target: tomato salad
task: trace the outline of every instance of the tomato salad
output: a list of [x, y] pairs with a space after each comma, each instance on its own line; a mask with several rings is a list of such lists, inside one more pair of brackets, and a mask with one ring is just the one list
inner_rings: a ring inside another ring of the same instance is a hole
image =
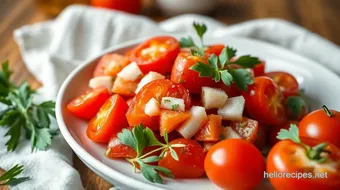
[[[106, 156], [111, 159], [124, 158], [150, 182], [163, 183], [163, 176], [178, 178], [201, 178], [205, 174], [214, 183], [223, 189], [252, 189], [259, 185], [263, 178], [265, 169], [269, 172], [328, 172], [328, 179], [307, 179], [299, 180], [287, 178], [271, 178], [270, 181], [276, 189], [303, 189], [317, 187], [321, 189], [340, 189], [340, 113], [325, 106], [321, 109], [308, 114], [308, 109], [303, 92], [294, 76], [285, 72], [265, 72], [266, 62], [250, 55], [236, 56], [237, 49], [220, 44], [204, 45], [203, 36], [207, 29], [206, 25], [194, 23], [194, 27], [200, 40], [199, 46], [190, 37], [179, 40], [169, 36], [153, 37], [133, 48], [124, 55], [110, 53], [101, 57], [94, 71], [93, 77], [89, 82], [89, 90], [73, 100], [67, 105], [68, 111], [78, 117], [89, 121], [86, 133], [87, 137], [97, 143], [107, 144]], [[270, 149], [266, 162], [263, 151]]]

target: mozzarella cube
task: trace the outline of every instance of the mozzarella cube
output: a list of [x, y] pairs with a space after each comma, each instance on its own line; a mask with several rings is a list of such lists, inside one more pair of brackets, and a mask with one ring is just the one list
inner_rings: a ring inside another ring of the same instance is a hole
[[136, 62], [132, 62], [121, 70], [117, 75], [117, 76], [129, 81], [134, 81], [140, 78], [143, 74], [139, 67], [138, 66]]
[[222, 108], [225, 104], [228, 98], [228, 96], [223, 90], [215, 88], [207, 87], [202, 87], [202, 93], [201, 98], [202, 96], [202, 102], [203, 106], [207, 109], [218, 108]]
[[190, 110], [191, 116], [182, 126], [177, 129], [177, 130], [184, 138], [189, 139], [193, 136], [195, 135], [195, 134], [205, 122], [208, 118], [204, 107], [198, 106], [192, 106]]
[[89, 87], [93, 89], [99, 88], [103, 87], [108, 88], [108, 89], [110, 92], [113, 84], [113, 79], [111, 76], [99, 76], [91, 79], [90, 79], [89, 83]]
[[150, 72], [142, 78], [138, 85], [136, 90], [135, 92], [136, 94], [141, 90], [143, 86], [152, 81], [160, 79], [165, 79], [165, 76], [162, 75], [156, 72], [152, 72], [152, 71]]
[[224, 139], [242, 139], [242, 138], [238, 133], [238, 132], [233, 129], [234, 128], [228, 127], [223, 127], [222, 130], [221, 135], [223, 138]]
[[156, 116], [160, 114], [160, 106], [158, 101], [154, 98], [150, 99], [148, 103], [145, 106], [144, 111], [146, 115], [152, 116]]
[[221, 117], [225, 120], [242, 120], [242, 117], [244, 108], [245, 100], [243, 96], [239, 96], [231, 98], [228, 99], [223, 107], [218, 109], [218, 115], [223, 116]]
[[160, 106], [161, 108], [170, 110], [175, 111], [185, 111], [185, 107], [184, 100], [182, 99], [171, 97], [163, 97], [161, 101], [161, 106]]

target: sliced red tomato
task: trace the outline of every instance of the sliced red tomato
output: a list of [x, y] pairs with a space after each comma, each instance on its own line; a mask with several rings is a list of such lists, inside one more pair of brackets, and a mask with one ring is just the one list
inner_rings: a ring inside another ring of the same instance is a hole
[[157, 72], [163, 74], [169, 73], [171, 71], [172, 65], [176, 57], [180, 50], [179, 42], [175, 38], [168, 36], [157, 36], [159, 37], [154, 37], [142, 43], [133, 49], [129, 53], [129, 60], [136, 62], [143, 73], [146, 74], [151, 71]]
[[189, 109], [191, 100], [188, 90], [184, 88], [182, 84], [177, 84], [167, 79], [162, 79], [160, 80], [156, 80], [149, 83], [144, 86], [138, 93], [132, 101], [130, 106], [127, 112], [126, 117], [130, 126], [134, 126], [142, 123], [153, 130], [159, 130], [159, 117], [154, 116], [154, 117], [149, 116], [145, 114], [144, 110], [145, 104], [147, 104], [151, 98], [156, 98], [154, 99], [160, 100], [164, 97], [171, 97], [180, 98], [184, 100], [185, 104], [185, 109]]
[[211, 54], [216, 54], [214, 55], [219, 56], [221, 52], [225, 46], [224, 44], [214, 44], [216, 45], [211, 45], [206, 47], [205, 50], [206, 53]]
[[254, 143], [255, 146], [260, 150], [261, 150], [266, 147], [267, 137], [268, 135], [267, 126], [265, 126], [261, 124], [259, 124], [258, 129], [258, 131], [256, 139]]
[[68, 111], [74, 115], [80, 118], [87, 120], [89, 120], [96, 115], [96, 114], [100, 108], [110, 96], [110, 94], [107, 88], [98, 88], [100, 89], [88, 90], [86, 93], [79, 96], [72, 100], [67, 106]]
[[245, 100], [245, 107], [248, 114], [254, 119], [262, 123], [274, 125], [281, 124], [285, 123], [287, 120], [284, 103], [284, 98], [281, 92], [272, 79], [262, 76], [254, 78], [254, 84], [248, 86], [248, 91], [243, 93]]
[[160, 116], [160, 135], [163, 136], [165, 131], [168, 133], [172, 132], [175, 129], [182, 123], [191, 117], [191, 113], [189, 111], [181, 112], [183, 111], [178, 111], [162, 110]]
[[102, 58], [101, 57], [94, 71], [94, 77], [101, 76], [109, 76], [116, 77], [116, 76], [125, 66], [129, 64], [129, 59], [128, 61], [127, 57], [114, 53], [104, 55]]
[[215, 83], [211, 78], [212, 77], [200, 77], [198, 72], [191, 70], [190, 67], [196, 64], [197, 61], [207, 64], [207, 60], [203, 58], [196, 56], [194, 56], [189, 53], [179, 53], [172, 68], [171, 76], [171, 80], [177, 83], [183, 84], [185, 88], [186, 88], [192, 93], [201, 93], [201, 88], [204, 86], [210, 86]]
[[231, 85], [229, 86], [227, 86], [221, 81], [218, 82], [213, 85], [214, 88], [218, 88], [224, 91], [229, 96], [227, 97], [231, 97], [240, 96], [242, 94], [242, 90], [241, 90], [237, 87], [235, 83], [231, 83]]
[[212, 142], [216, 142], [220, 140], [221, 133], [222, 127], [222, 117], [218, 115], [210, 114], [212, 115], [208, 115], [208, 120], [197, 132], [194, 137], [195, 140], [199, 141]]
[[299, 88], [297, 80], [296, 81], [295, 77], [288, 73], [284, 72], [270, 72], [265, 74], [267, 75], [265, 76], [272, 78], [282, 92], [285, 97], [292, 96], [296, 96], [298, 93]]
[[129, 81], [125, 80], [120, 77], [117, 77], [114, 82], [112, 89], [112, 92], [120, 95], [127, 96], [133, 96], [135, 95], [135, 91], [138, 85], [138, 81]]
[[106, 8], [113, 9], [136, 14], [140, 12], [141, 6], [141, 0], [91, 0], [92, 5], [96, 7], [101, 7]]
[[111, 137], [121, 131], [123, 127], [128, 127], [126, 119], [125, 114], [128, 108], [128, 106], [125, 101], [122, 97], [116, 94], [110, 97], [104, 104], [94, 118], [92, 118], [88, 125], [86, 133], [87, 135], [92, 141], [100, 143], [105, 143], [109, 142], [110, 138]]
[[268, 136], [269, 140], [269, 144], [270, 146], [274, 146], [274, 145], [281, 140], [277, 139], [278, 132], [282, 129], [287, 129], [287, 130], [289, 129], [291, 124], [295, 124], [297, 125], [300, 123], [297, 121], [289, 121], [284, 124], [272, 126], [269, 126], [269, 132]]
[[201, 145], [197, 141], [183, 138], [179, 138], [170, 142], [170, 144], [182, 144], [186, 146], [173, 148], [179, 157], [177, 162], [171, 155], [169, 150], [161, 160], [159, 160], [158, 165], [169, 169], [175, 178], [197, 178], [201, 177], [204, 173], [204, 162], [205, 154], [203, 149]]
[[232, 121], [230, 122], [230, 126], [236, 131], [237, 131], [242, 138], [252, 143], [256, 140], [259, 128], [259, 126], [258, 121], [245, 117], [244, 118], [243, 116], [242, 121]]
[[253, 69], [254, 75], [256, 77], [260, 76], [264, 76], [265, 74], [265, 63], [263, 60], [261, 63], [256, 65]]

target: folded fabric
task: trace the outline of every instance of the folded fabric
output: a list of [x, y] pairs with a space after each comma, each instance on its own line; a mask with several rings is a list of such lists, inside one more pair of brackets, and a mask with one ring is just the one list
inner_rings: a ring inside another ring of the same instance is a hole
[[[192, 22], [197, 21], [207, 24], [209, 29], [207, 36], [218, 38], [228, 36], [241, 36], [269, 42], [283, 47], [314, 60], [340, 75], [340, 67], [337, 62], [340, 58], [340, 50], [338, 46], [319, 36], [294, 24], [278, 19], [267, 19], [255, 20], [229, 26], [204, 16], [194, 15], [185, 15], [172, 18], [157, 24], [148, 18], [119, 12], [82, 6], [70, 6], [65, 10], [54, 20], [22, 27], [14, 31], [15, 39], [19, 46], [24, 62], [29, 70], [43, 85], [40, 91], [45, 99], [54, 99], [62, 82], [73, 69], [84, 61], [96, 55], [104, 49], [129, 40], [160, 34], [193, 33]], [[82, 189], [79, 173], [72, 166], [72, 151], [63, 138], [60, 136], [53, 140], [53, 145], [48, 151], [31, 154], [29, 143], [21, 146], [13, 153], [6, 152], [5, 142], [8, 138], [0, 138], [0, 167], [6, 169], [18, 163], [25, 166], [24, 176], [30, 176], [32, 179], [15, 187], [19, 189]], [[5, 130], [0, 128], [0, 136], [5, 135]]]

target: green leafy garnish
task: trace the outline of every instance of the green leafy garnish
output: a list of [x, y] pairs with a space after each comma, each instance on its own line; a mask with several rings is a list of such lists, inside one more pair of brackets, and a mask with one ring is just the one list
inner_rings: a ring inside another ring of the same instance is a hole
[[0, 177], [0, 181], [2, 181], [2, 183], [0, 183], [0, 186], [7, 185], [14, 186], [18, 184], [26, 181], [30, 179], [29, 177], [21, 177], [17, 178], [17, 176], [21, 174], [23, 170], [23, 166], [17, 165], [16, 165], [2, 175]]
[[297, 119], [304, 110], [305, 109], [307, 109], [307, 105], [305, 99], [303, 97], [299, 96], [289, 96], [286, 101], [286, 107], [291, 114], [292, 114], [292, 118], [290, 119]]
[[17, 147], [20, 141], [21, 133], [25, 131], [25, 136], [30, 139], [32, 150], [45, 150], [51, 143], [53, 135], [57, 134], [57, 130], [50, 130], [50, 117], [55, 117], [55, 103], [51, 101], [44, 102], [40, 104], [35, 104], [33, 101], [35, 91], [31, 89], [27, 82], [23, 82], [21, 85], [17, 86], [10, 81], [11, 73], [8, 68], [8, 63], [7, 61], [2, 64], [2, 69], [0, 73], [0, 101], [4, 106], [0, 113], [0, 126], [7, 128], [9, 129], [5, 135], [10, 137], [6, 144], [8, 151], [14, 151]]
[[193, 37], [181, 38], [180, 40], [180, 44], [181, 48], [190, 48], [192, 54], [195, 55], [199, 56], [203, 55], [205, 46], [204, 45], [203, 40], [203, 36], [207, 30], [207, 26], [204, 24], [202, 24], [194, 22], [193, 25], [198, 36], [200, 40], [200, 46], [197, 46], [194, 42], [192, 38]]
[[326, 153], [330, 154], [331, 152], [325, 149], [327, 147], [327, 143], [321, 143], [312, 147], [302, 142], [300, 138], [299, 137], [299, 130], [296, 124], [291, 124], [289, 130], [283, 129], [280, 130], [277, 136], [277, 139], [282, 140], [290, 140], [304, 147], [305, 148], [307, 157], [311, 160], [321, 163], [325, 162], [327, 159], [327, 157], [322, 155], [321, 153]]
[[172, 106], [171, 104], [171, 109], [172, 111], [176, 110], [179, 106], [179, 104], [173, 104]]
[[[131, 163], [134, 167], [134, 171], [136, 172], [136, 163], [140, 166], [141, 173], [148, 181], [156, 183], [163, 183], [163, 178], [158, 174], [161, 173], [169, 177], [174, 177], [169, 170], [163, 167], [159, 166], [150, 165], [149, 163], [156, 162], [164, 157], [167, 152], [170, 152], [170, 155], [176, 160], [178, 160], [178, 155], [173, 149], [173, 147], [181, 147], [186, 146], [181, 144], [169, 144], [167, 132], [164, 133], [164, 137], [166, 144], [159, 141], [154, 135], [151, 129], [145, 127], [141, 124], [134, 127], [131, 131], [127, 129], [123, 129], [121, 133], [118, 133], [118, 137], [122, 143], [130, 147], [136, 151], [137, 155], [136, 157], [131, 159], [127, 157], [127, 161]], [[159, 147], [147, 153], [143, 153], [144, 148], [148, 146], [157, 146]], [[150, 156], [158, 151], [162, 151], [159, 156]]]

